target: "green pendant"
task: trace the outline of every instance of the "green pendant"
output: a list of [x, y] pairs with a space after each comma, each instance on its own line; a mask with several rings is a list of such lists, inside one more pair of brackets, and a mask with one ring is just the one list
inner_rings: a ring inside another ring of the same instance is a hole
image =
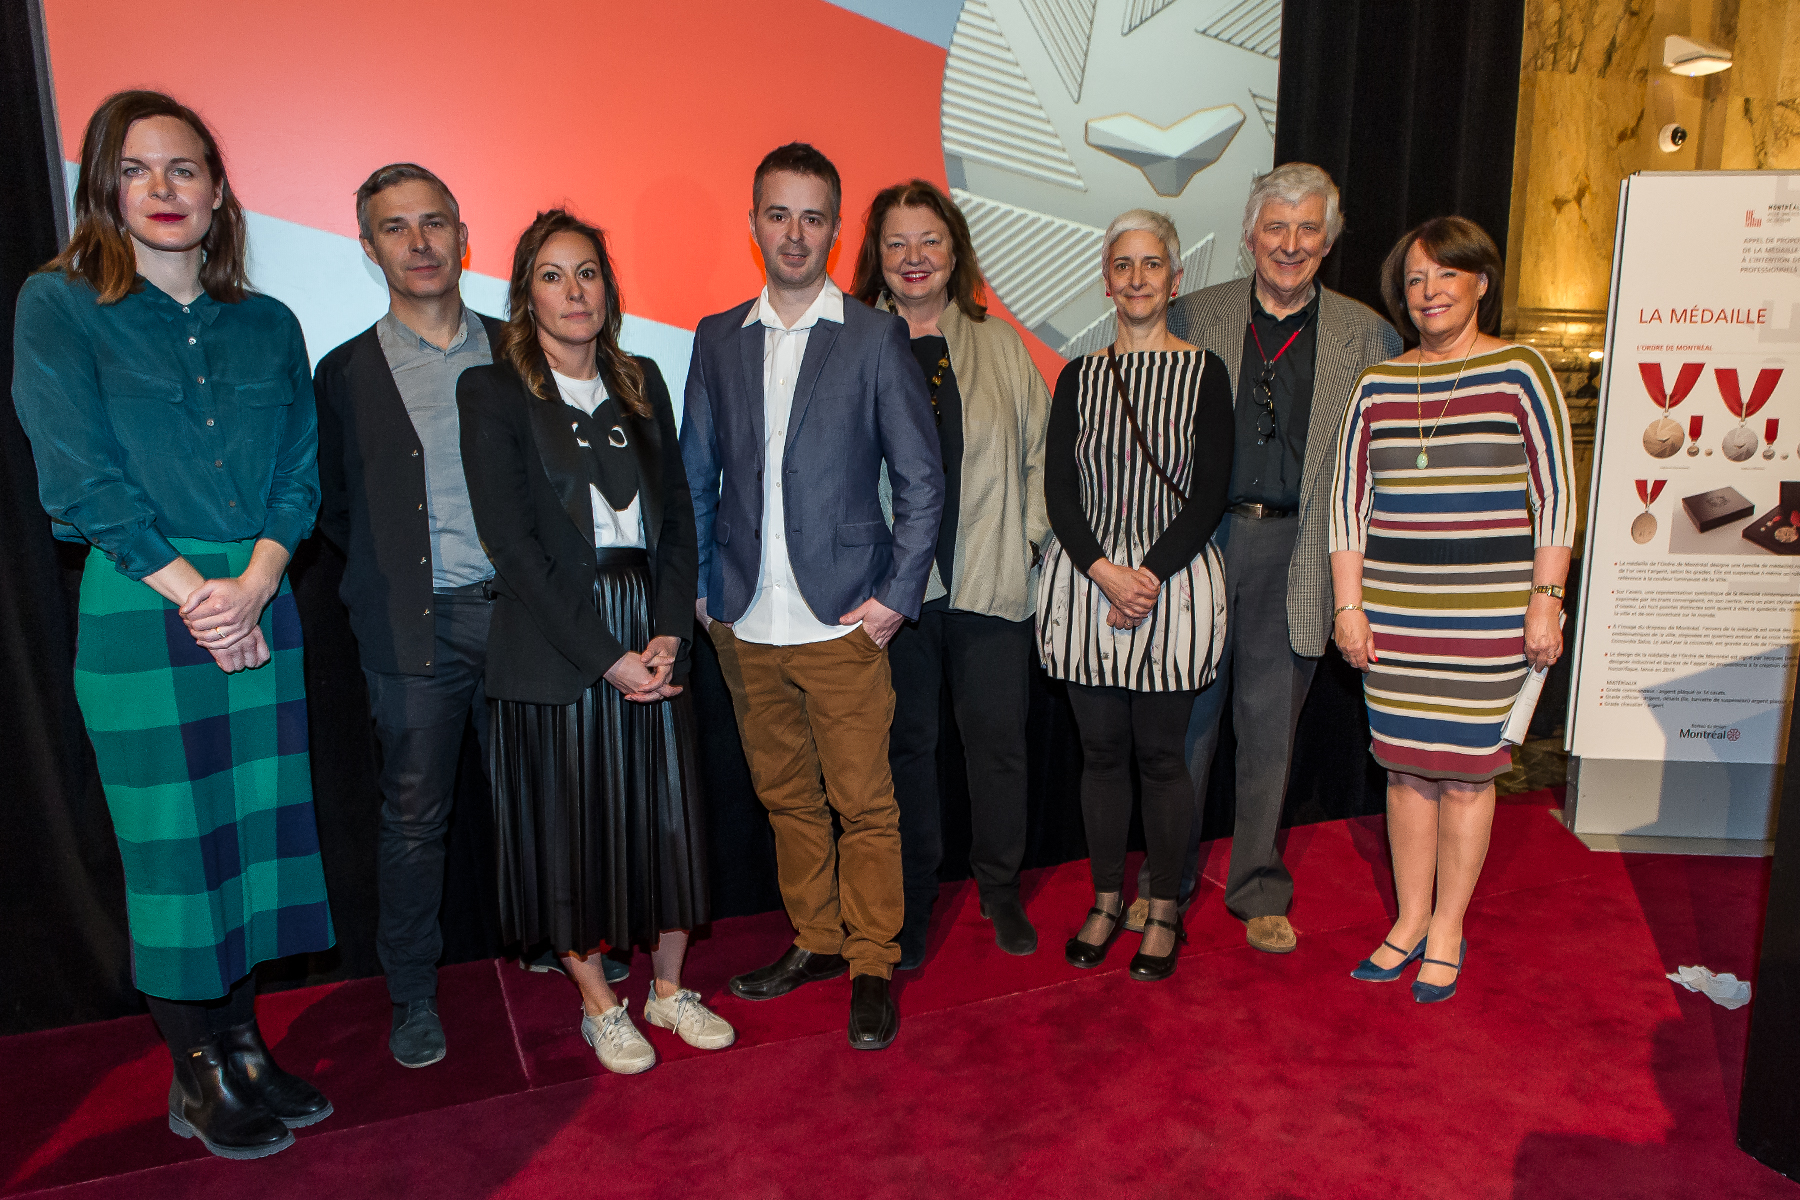
[[1416, 461], [1417, 468], [1422, 470], [1426, 468], [1428, 464], [1428, 457], [1425, 451], [1421, 450], [1417, 456]]

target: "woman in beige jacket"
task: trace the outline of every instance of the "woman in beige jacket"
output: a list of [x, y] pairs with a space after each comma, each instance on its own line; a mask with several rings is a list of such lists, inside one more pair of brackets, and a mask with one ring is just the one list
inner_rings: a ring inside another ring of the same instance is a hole
[[948, 196], [930, 182], [917, 179], [882, 190], [870, 206], [852, 291], [857, 298], [905, 317], [937, 418], [946, 476], [944, 518], [920, 620], [906, 623], [888, 646], [896, 703], [889, 753], [900, 817], [906, 904], [900, 938], [901, 970], [922, 966], [942, 847], [937, 760], [939, 701], [945, 680], [966, 753], [973, 834], [970, 865], [1000, 949], [1013, 954], [1032, 954], [1038, 939], [1020, 900], [1018, 876], [1026, 838], [1026, 725], [1038, 560], [1049, 529], [1043, 494], [1044, 438], [1051, 396], [1018, 333], [1006, 322], [987, 319], [981, 276], [965, 219]]

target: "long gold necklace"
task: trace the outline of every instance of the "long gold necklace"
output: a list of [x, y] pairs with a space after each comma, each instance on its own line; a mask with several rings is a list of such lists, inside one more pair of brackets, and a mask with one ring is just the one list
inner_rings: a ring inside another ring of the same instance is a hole
[[1461, 363], [1450, 392], [1434, 423], [1431, 433], [1427, 435], [1423, 429], [1422, 412], [1422, 371], [1424, 363], [1422, 353], [1415, 370], [1415, 381], [1417, 421], [1420, 449], [1415, 461], [1418, 469], [1423, 470], [1427, 468], [1429, 461], [1426, 444], [1434, 437], [1449, 406], [1453, 400], [1462, 374], [1479, 338], [1479, 333]]

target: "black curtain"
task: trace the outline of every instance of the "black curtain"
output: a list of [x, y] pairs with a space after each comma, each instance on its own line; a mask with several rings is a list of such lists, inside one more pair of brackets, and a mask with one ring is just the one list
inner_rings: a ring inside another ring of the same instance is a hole
[[1321, 270], [1321, 282], [1386, 313], [1379, 292], [1379, 268], [1389, 250], [1404, 232], [1430, 217], [1459, 213], [1486, 228], [1505, 256], [1524, 19], [1524, 0], [1488, 0], [1469, 4], [1424, 0], [1285, 0], [1283, 12], [1275, 162], [1309, 161], [1328, 171], [1340, 187], [1347, 227]]
[[[1403, 233], [1430, 217], [1459, 213], [1477, 222], [1495, 238], [1504, 259], [1507, 243], [1524, 15], [1524, 0], [1489, 0], [1473, 5], [1433, 0], [1284, 0], [1275, 162], [1311, 162], [1326, 170], [1339, 186], [1346, 227], [1320, 270], [1319, 282], [1386, 314], [1379, 283], [1380, 264]], [[1346, 730], [1367, 728], [1360, 676], [1328, 648], [1304, 711], [1288, 800], [1288, 821], [1298, 823], [1383, 811], [1386, 776]], [[1562, 711], [1547, 701], [1540, 714]], [[1221, 804], [1216, 783], [1209, 806]]]
[[[73, 596], [81, 554], [51, 541], [28, 447], [10, 404], [0, 410], [0, 727], [8, 732], [10, 779], [0, 794], [0, 929], [10, 950], [0, 995], [0, 1034], [116, 1016], [141, 1008], [129, 979], [120, 861], [72, 691]], [[1425, 215], [1462, 210], [1505, 242], [1522, 5], [1452, 6], [1289, 2], [1286, 8], [1276, 157], [1319, 162], [1342, 184], [1351, 226], [1325, 266], [1327, 284], [1373, 300], [1375, 268], [1395, 236]], [[301, 546], [290, 571], [305, 630], [315, 796], [338, 947], [327, 954], [263, 967], [264, 987], [376, 974], [374, 852], [377, 758], [354, 639], [336, 592], [343, 565], [335, 550], [316, 538]], [[47, 143], [34, 1], [0, 6], [0, 138], [17, 182], [0, 262], [0, 369], [10, 381], [12, 308], [24, 276], [56, 252], [60, 147]], [[704, 635], [697, 637], [694, 685], [710, 814], [715, 916], [741, 915], [778, 908], [771, 834], [749, 782], [723, 682]], [[1333, 651], [1322, 662], [1301, 722], [1286, 820], [1301, 823], [1380, 811], [1383, 779], [1369, 758], [1359, 678]], [[1036, 671], [1028, 733], [1031, 792], [1027, 867], [1086, 857], [1078, 804], [1079, 750], [1064, 689]], [[504, 953], [496, 925], [485, 787], [471, 736], [465, 739], [445, 891], [446, 961], [468, 961]], [[968, 877], [969, 820], [962, 747], [946, 706], [939, 766], [945, 809], [945, 880]], [[1203, 836], [1229, 836], [1234, 809], [1232, 772], [1215, 772], [1204, 809]], [[1235, 743], [1227, 720], [1220, 761], [1228, 761]]]

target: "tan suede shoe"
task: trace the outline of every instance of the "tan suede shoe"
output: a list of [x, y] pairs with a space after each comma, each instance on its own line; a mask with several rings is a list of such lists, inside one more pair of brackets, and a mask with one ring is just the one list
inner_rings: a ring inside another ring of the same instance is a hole
[[1247, 922], [1247, 941], [1254, 948], [1269, 953], [1290, 953], [1297, 947], [1297, 936], [1286, 916], [1257, 916]]
[[1129, 931], [1143, 934], [1149, 910], [1149, 899], [1141, 896], [1133, 902], [1126, 911], [1124, 922], [1124, 928]]

